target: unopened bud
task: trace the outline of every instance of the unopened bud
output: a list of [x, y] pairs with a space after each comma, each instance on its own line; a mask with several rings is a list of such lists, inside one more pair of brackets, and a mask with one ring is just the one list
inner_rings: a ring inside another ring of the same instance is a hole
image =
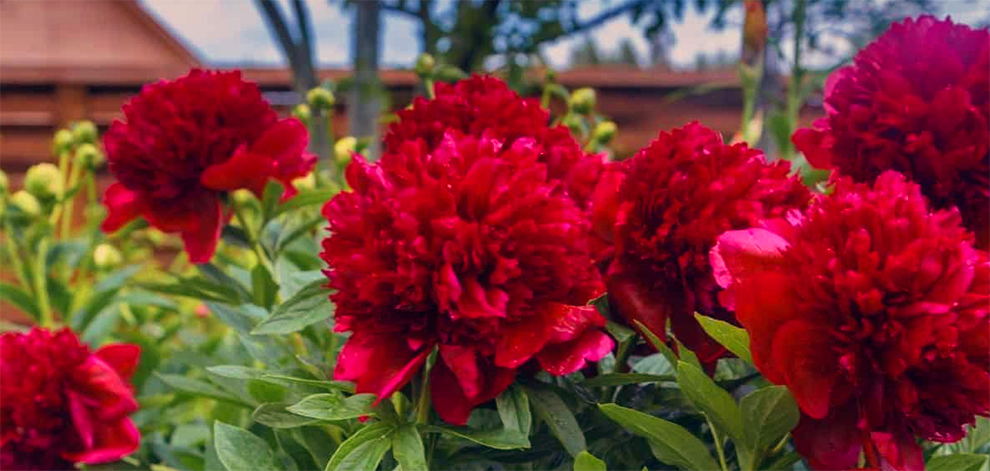
[[317, 87], [310, 90], [307, 94], [307, 101], [312, 111], [319, 111], [332, 109], [335, 104], [335, 98], [332, 92], [322, 87]]
[[593, 139], [602, 144], [608, 144], [614, 137], [617, 131], [617, 128], [614, 122], [610, 121], [604, 121], [599, 123], [598, 123], [593, 132]]
[[70, 152], [74, 144], [74, 140], [73, 133], [66, 129], [61, 129], [55, 133], [53, 140], [52, 148], [54, 155], [60, 155], [67, 152]]
[[357, 139], [351, 136], [347, 136], [338, 140], [334, 146], [334, 153], [336, 162], [341, 165], [345, 165], [350, 162], [352, 155], [355, 151], [357, 146]]
[[231, 196], [234, 202], [239, 206], [247, 204], [254, 198], [254, 194], [250, 190], [244, 189], [238, 189], [231, 193]]
[[43, 163], [32, 166], [28, 170], [25, 177], [25, 189], [34, 196], [40, 199], [45, 199], [54, 198], [60, 196], [63, 188], [62, 175], [58, 168], [54, 165], [50, 163]]
[[436, 64], [435, 60], [432, 55], [424, 53], [417, 58], [414, 68], [415, 73], [421, 77], [426, 77], [431, 75]]
[[562, 120], [562, 124], [569, 128], [572, 134], [579, 136], [583, 136], [585, 133], [585, 125], [579, 115], [573, 114], [569, 114], [564, 116]]
[[315, 171], [311, 172], [305, 176], [297, 178], [292, 181], [293, 186], [298, 190], [310, 190], [315, 188], [316, 184]]
[[300, 120], [304, 125], [309, 126], [311, 119], [312, 113], [310, 108], [306, 103], [296, 105], [293, 109], [292, 116]]
[[557, 74], [555, 70], [550, 68], [549, 68], [547, 69], [546, 70], [546, 81], [550, 83], [554, 83], [556, 82]]
[[593, 89], [585, 87], [574, 91], [570, 98], [570, 106], [573, 111], [582, 114], [587, 114], [594, 110], [596, 103], [596, 95]]
[[72, 132], [74, 140], [77, 145], [85, 143], [96, 143], [98, 136], [98, 130], [96, 125], [91, 121], [85, 120], [76, 123], [72, 128]]
[[102, 269], [104, 270], [113, 268], [122, 263], [123, 257], [117, 249], [111, 245], [103, 243], [105, 244], [100, 244], [94, 249], [93, 258], [94, 264], [98, 269]]
[[41, 213], [41, 209], [39, 201], [31, 194], [24, 190], [20, 190], [13, 194], [10, 199], [11, 206], [18, 208], [23, 213], [31, 217], [38, 217]]
[[95, 145], [91, 143], [86, 143], [79, 146], [76, 151], [76, 158], [78, 163], [89, 169], [95, 169], [101, 166], [105, 162], [105, 157], [102, 151]]

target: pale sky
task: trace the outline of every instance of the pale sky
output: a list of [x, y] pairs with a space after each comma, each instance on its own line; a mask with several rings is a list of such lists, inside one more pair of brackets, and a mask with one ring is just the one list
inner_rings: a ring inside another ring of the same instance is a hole
[[[241, 64], [283, 64], [282, 55], [270, 37], [252, 0], [141, 0], [147, 8], [210, 64], [236, 65]], [[699, 53], [714, 54], [720, 50], [729, 56], [736, 56], [740, 48], [739, 26], [729, 26], [720, 32], [709, 28], [711, 14], [698, 14], [690, 5], [683, 20], [671, 26], [676, 39], [670, 54], [670, 60], [677, 67], [691, 67]], [[350, 35], [352, 11], [342, 9], [340, 1], [310, 0], [308, 4], [317, 42], [318, 62], [325, 66], [348, 66], [350, 62]], [[384, 19], [381, 58], [384, 66], [410, 66], [419, 52], [420, 43], [417, 23], [397, 15], [385, 14]], [[629, 38], [636, 47], [642, 60], [646, 58], [648, 47], [640, 29], [630, 23], [626, 14], [594, 30], [592, 34], [603, 51], [615, 50], [621, 40]], [[990, 10], [990, 0], [939, 0], [943, 10], [938, 15], [951, 14], [955, 20], [970, 23], [984, 21]], [[544, 53], [556, 68], [567, 67], [572, 47], [583, 37], [571, 37], [545, 46]], [[616, 0], [588, 0], [580, 5], [579, 12], [582, 18], [590, 17]], [[738, 8], [728, 16], [730, 25], [738, 25], [741, 21], [741, 12]], [[284, 12], [289, 13], [287, 1], [282, 0]]]

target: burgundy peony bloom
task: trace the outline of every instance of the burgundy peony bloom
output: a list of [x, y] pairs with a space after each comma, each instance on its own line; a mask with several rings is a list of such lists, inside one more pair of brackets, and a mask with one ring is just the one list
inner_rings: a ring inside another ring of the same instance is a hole
[[870, 467], [923, 470], [922, 453], [914, 438], [953, 443], [964, 436], [963, 425], [973, 423], [976, 415], [990, 414], [990, 265], [985, 252], [972, 248], [973, 235], [963, 228], [956, 209], [930, 211], [919, 187], [894, 171], [879, 175], [873, 188], [844, 178], [835, 183], [834, 193], [812, 204], [805, 219], [792, 225], [726, 232], [711, 253], [717, 281], [728, 289], [724, 300], [735, 307], [737, 319], [749, 332], [755, 365], [770, 381], [788, 386], [804, 414], [794, 434], [795, 446], [816, 469], [850, 469], [864, 450]]
[[473, 408], [496, 397], [513, 381], [517, 369], [531, 360], [553, 375], [569, 374], [609, 353], [614, 343], [602, 330], [605, 320], [587, 302], [603, 290], [587, 248], [588, 225], [583, 213], [549, 175], [542, 148], [531, 138], [504, 139], [482, 131], [480, 137], [451, 129], [434, 146], [421, 139], [391, 143], [381, 161], [372, 166], [358, 155], [345, 172], [352, 191], [339, 194], [323, 208], [332, 235], [322, 243], [336, 310], [336, 330], [352, 332], [339, 357], [334, 377], [356, 382], [358, 392], [371, 392], [384, 399], [419, 373], [434, 348], [440, 353], [429, 377], [434, 408], [447, 423], [464, 424]]
[[129, 380], [137, 365], [140, 349], [136, 345], [121, 344], [107, 345], [92, 353], [68, 328], [52, 333], [39, 327], [26, 334], [8, 332], [0, 336], [0, 468], [7, 470], [51, 470], [72, 469], [74, 463], [94, 464], [115, 461], [135, 451], [139, 447], [140, 434], [128, 416], [138, 408]]
[[283, 198], [290, 198], [294, 191], [290, 181], [313, 170], [316, 158], [305, 151], [308, 139], [306, 128], [296, 119], [279, 119], [256, 85], [243, 81], [239, 72], [217, 72], [193, 70], [187, 76], [146, 86], [122, 108], [127, 122], [114, 121], [104, 138], [110, 170], [118, 180], [108, 188], [104, 198], [109, 213], [101, 228], [110, 233], [142, 215], [151, 225], [163, 231], [181, 234], [191, 261], [201, 263], [208, 261], [214, 252], [224, 220], [222, 206], [226, 192], [244, 188], [260, 196], [269, 180], [279, 180], [286, 188]]
[[804, 208], [812, 196], [796, 177], [789, 177], [790, 167], [786, 161], [767, 164], [762, 153], [743, 144], [726, 145], [717, 133], [696, 123], [669, 132], [661, 132], [653, 142], [630, 159], [614, 165], [605, 172], [596, 191], [592, 207], [592, 219], [596, 236], [614, 244], [613, 258], [606, 274], [606, 282], [613, 310], [630, 322], [639, 321], [660, 337], [665, 337], [668, 319], [677, 339], [697, 353], [701, 361], [710, 366], [729, 353], [706, 334], [694, 318], [695, 312], [734, 323], [733, 313], [719, 302], [717, 295], [721, 289], [715, 284], [707, 254], [723, 231], [759, 226], [764, 220], [785, 217], [789, 211]]
[[828, 79], [824, 97], [827, 116], [817, 121], [814, 129], [799, 130], [792, 139], [813, 166], [833, 169], [858, 181], [871, 183], [885, 170], [897, 170], [918, 183], [936, 209], [959, 206], [965, 226], [977, 234], [976, 245], [983, 250], [990, 247], [990, 102], [990, 33], [985, 29], [975, 30], [950, 20], [940, 21], [928, 15], [896, 24], [857, 55], [853, 65], [836, 71]]
[[546, 164], [549, 179], [563, 181], [565, 191], [584, 209], [594, 188], [604, 162], [603, 156], [586, 154], [565, 126], [548, 127], [549, 115], [535, 99], [523, 99], [501, 80], [490, 76], [476, 75], [455, 84], [436, 83], [434, 99], [417, 98], [410, 108], [396, 112], [400, 120], [390, 125], [384, 140], [387, 150], [395, 150], [410, 140], [423, 139], [430, 150], [440, 144], [448, 131], [453, 130], [477, 137], [484, 135], [502, 140], [505, 146], [511, 146], [516, 139], [525, 138], [534, 139], [540, 162]]

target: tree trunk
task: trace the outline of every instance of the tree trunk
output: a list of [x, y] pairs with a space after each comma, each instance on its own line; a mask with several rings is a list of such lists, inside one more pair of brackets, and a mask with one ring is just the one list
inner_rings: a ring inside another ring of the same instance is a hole
[[354, 83], [347, 103], [348, 107], [349, 134], [359, 138], [364, 137], [371, 137], [371, 145], [368, 152], [368, 158], [376, 158], [379, 152], [376, 136], [378, 129], [377, 121], [381, 111], [381, 88], [378, 75], [380, 40], [380, 5], [378, 0], [364, 0], [355, 2], [355, 18], [352, 43], [354, 63]]

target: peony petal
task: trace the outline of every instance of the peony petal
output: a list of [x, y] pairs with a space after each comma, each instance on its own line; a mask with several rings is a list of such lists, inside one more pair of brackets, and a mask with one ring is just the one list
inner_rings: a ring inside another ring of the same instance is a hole
[[860, 439], [860, 431], [857, 427], [857, 415], [854, 402], [850, 401], [849, 405], [839, 410], [834, 410], [831, 416], [822, 420], [816, 420], [805, 415], [802, 416], [798, 425], [792, 432], [795, 448], [804, 457], [811, 468], [819, 470], [841, 470], [852, 469], [856, 466], [862, 447]]
[[104, 195], [103, 201], [107, 209], [107, 216], [101, 225], [101, 230], [108, 233], [114, 232], [134, 219], [140, 216], [144, 207], [139, 193], [129, 190], [120, 183], [117, 182], [110, 185], [107, 189]]
[[595, 187], [594, 191], [591, 197], [591, 217], [592, 229], [595, 235], [603, 240], [611, 242], [614, 237], [614, 226], [621, 199], [619, 191], [625, 176], [621, 170], [623, 167], [618, 163], [612, 163], [607, 165]]
[[346, 342], [338, 358], [334, 374], [335, 379], [356, 382], [356, 391], [360, 393], [372, 393], [378, 396], [376, 404], [406, 384], [422, 366], [432, 349], [432, 345], [425, 345], [418, 351], [411, 350], [408, 346], [408, 342], [397, 336], [354, 333]]
[[199, 212], [191, 213], [186, 220], [185, 227], [181, 233], [185, 248], [191, 262], [195, 264], [206, 263], [212, 258], [219, 240], [223, 222], [222, 209], [219, 201], [216, 197], [210, 196], [198, 201], [201, 207]]
[[506, 322], [502, 324], [496, 343], [495, 364], [501, 367], [510, 368], [518, 367], [530, 359], [548, 342], [551, 334], [549, 326], [545, 324], [546, 320], [540, 316], [531, 316], [514, 322]]
[[604, 327], [606, 322], [604, 317], [600, 314], [594, 306], [575, 306], [558, 303], [549, 303], [541, 310], [537, 310], [536, 315], [546, 317], [544, 324], [550, 328], [550, 334], [549, 343], [561, 343], [573, 340], [582, 335], [585, 331], [599, 327]]
[[94, 421], [98, 419], [93, 417], [85, 403], [85, 399], [77, 392], [70, 390], [66, 392], [69, 402], [70, 414], [72, 418], [72, 426], [82, 446], [86, 449], [92, 448], [94, 443]]
[[100, 424], [96, 426], [93, 446], [78, 452], [64, 452], [60, 455], [66, 460], [88, 464], [96, 464], [116, 461], [136, 451], [140, 445], [140, 433], [137, 428], [129, 418], [123, 418], [108, 424]]
[[712, 266], [714, 278], [720, 287], [727, 288], [737, 280], [744, 278], [750, 274], [774, 269], [784, 259], [784, 253], [789, 247], [789, 243], [778, 235], [761, 227], [743, 230], [729, 231], [722, 234], [710, 252], [710, 262]]
[[603, 358], [611, 352], [614, 346], [614, 342], [607, 334], [596, 328], [591, 328], [586, 330], [576, 339], [568, 342], [551, 344], [541, 350], [536, 356], [544, 370], [553, 375], [560, 376], [572, 373], [584, 367], [587, 362], [594, 362]]
[[813, 418], [820, 419], [825, 418], [828, 414], [831, 402], [831, 394], [841, 372], [840, 366], [832, 347], [830, 335], [826, 329], [809, 321], [801, 319], [789, 321], [778, 329], [773, 339], [772, 354], [776, 364], [776, 369], [784, 375], [785, 381], [803, 412]]
[[268, 179], [273, 175], [275, 165], [270, 156], [241, 147], [235, 151], [233, 156], [224, 162], [212, 165], [206, 168], [200, 178], [201, 183], [208, 188], [219, 191], [231, 191], [239, 189], [247, 189], [253, 192], [258, 198], [262, 197]]
[[502, 368], [492, 365], [479, 364], [479, 378], [484, 379], [484, 386], [474, 398], [469, 398], [455, 374], [444, 361], [438, 361], [431, 372], [430, 379], [430, 388], [433, 405], [438, 414], [444, 421], [456, 425], [465, 425], [474, 407], [494, 399], [500, 394], [511, 384], [515, 377], [515, 369], [507, 368]]
[[112, 367], [120, 376], [126, 380], [130, 380], [136, 370], [140, 358], [141, 350], [139, 346], [131, 344], [109, 344], [102, 347], [95, 352], [95, 355]]
[[[610, 304], [614, 312], [626, 320], [632, 326], [634, 321], [639, 321], [655, 335], [662, 340], [667, 340], [666, 329], [667, 320], [671, 306], [664, 300], [662, 295], [648, 286], [648, 281], [634, 275], [620, 272], [614, 274], [610, 271], [606, 283]], [[617, 267], [613, 264], [613, 269]]]
[[777, 332], [783, 324], [797, 316], [795, 309], [796, 304], [790, 278], [780, 273], [759, 273], [752, 276], [736, 288], [735, 315], [740, 324], [747, 330], [750, 336], [750, 346], [755, 366], [769, 381], [780, 384], [785, 381], [783, 373], [777, 370], [772, 357], [774, 341]]
[[473, 348], [448, 345], [441, 345], [439, 348], [439, 354], [442, 361], [456, 378], [463, 394], [467, 398], [475, 398], [480, 394], [484, 385], [484, 379], [481, 375], [477, 361], [477, 353]]
[[813, 129], [799, 129], [793, 135], [791, 139], [796, 149], [802, 153], [813, 167], [824, 169], [831, 167], [831, 154], [830, 149], [825, 148], [824, 142], [826, 138], [825, 134], [821, 131]]
[[112, 421], [128, 415], [137, 410], [138, 405], [134, 397], [130, 386], [117, 372], [114, 368], [96, 356], [92, 356], [76, 368], [72, 375], [72, 381], [70, 389], [85, 399], [86, 406], [94, 408], [92, 411], [100, 421]]
[[922, 449], [908, 430], [900, 430], [894, 433], [880, 432], [871, 432], [871, 438], [876, 447], [883, 462], [881, 467], [886, 470], [890, 467], [898, 471], [924, 471], [925, 467]]

